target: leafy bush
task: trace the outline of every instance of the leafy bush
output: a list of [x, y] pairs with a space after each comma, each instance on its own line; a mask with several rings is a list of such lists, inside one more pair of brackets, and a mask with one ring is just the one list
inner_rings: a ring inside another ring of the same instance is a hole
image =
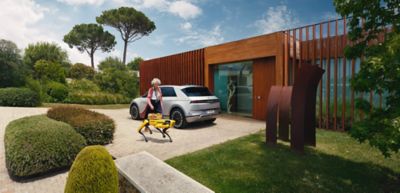
[[86, 140], [89, 145], [102, 144], [100, 145], [111, 143], [113, 139], [113, 134], [115, 130], [115, 125], [113, 120], [107, 116], [103, 114], [88, 110], [80, 107], [72, 106], [58, 106], [52, 108], [48, 110], [47, 115], [48, 117], [56, 120], [65, 122], [69, 124], [74, 127], [77, 132], [84, 136]]
[[65, 71], [60, 64], [44, 60], [40, 60], [36, 62], [34, 66], [35, 76], [38, 79], [45, 81], [49, 80], [58, 82], [65, 83]]
[[84, 79], [82, 78], [89, 79], [93, 79], [95, 73], [94, 69], [89, 66], [86, 65], [81, 63], [75, 63], [70, 69], [69, 74], [71, 78], [76, 79]]
[[132, 61], [127, 64], [127, 67], [131, 70], [138, 71], [140, 66], [140, 63], [144, 61], [144, 59], [140, 57], [135, 57]]
[[46, 91], [47, 95], [49, 95], [54, 100], [51, 102], [60, 102], [64, 100], [68, 95], [68, 88], [63, 84], [56, 82], [52, 82], [54, 81], [47, 83], [46, 87]]
[[30, 177], [69, 167], [78, 153], [86, 144], [84, 138], [80, 135], [68, 124], [50, 119], [42, 114], [38, 116], [26, 117], [10, 122], [6, 128], [4, 141], [6, 158], [6, 166], [11, 176], [18, 179]]
[[31, 107], [38, 106], [40, 103], [39, 95], [35, 92], [27, 88], [15, 88], [9, 87], [11, 88], [4, 88], [0, 89], [0, 106], [10, 106], [27, 107]]
[[45, 93], [42, 92], [42, 86], [40, 82], [41, 81], [36, 80], [31, 77], [27, 77], [26, 80], [26, 84], [25, 86], [36, 93], [37, 93], [38, 97], [39, 95], [40, 101], [43, 101], [43, 96], [41, 96]]
[[71, 92], [64, 102], [66, 103], [81, 104], [88, 104], [93, 105], [98, 104], [96, 105], [109, 104], [126, 104], [130, 102], [130, 99], [122, 95], [118, 94], [113, 94], [101, 92]]
[[76, 192], [85, 193], [118, 193], [118, 173], [115, 165], [113, 160], [111, 156], [104, 147], [100, 146], [88, 146], [83, 149], [78, 155], [73, 163], [68, 176], [64, 193], [78, 193]]
[[100, 88], [93, 82], [89, 80], [82, 78], [84, 79], [78, 79], [80, 80], [75, 79], [71, 81], [68, 85], [68, 86], [70, 90], [71, 91], [90, 92], [99, 92], [100, 90]]
[[99, 70], [103, 71], [107, 69], [127, 70], [127, 66], [123, 63], [122, 62], [118, 57], [108, 57], [101, 61], [98, 66]]
[[102, 90], [112, 93], [117, 93], [122, 94], [128, 97], [136, 97], [138, 92], [138, 77], [132, 72], [110, 68], [107, 68], [101, 72], [97, 74], [96, 73], [95, 80], [96, 84], [98, 84]]

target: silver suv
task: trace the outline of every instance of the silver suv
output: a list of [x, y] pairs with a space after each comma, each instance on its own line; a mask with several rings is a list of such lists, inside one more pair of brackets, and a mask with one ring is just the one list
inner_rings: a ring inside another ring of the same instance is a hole
[[[160, 86], [162, 92], [163, 98], [163, 116], [172, 119], [176, 121], [175, 128], [182, 128], [186, 127], [188, 123], [203, 121], [213, 123], [216, 119], [217, 115], [221, 112], [219, 99], [215, 96], [211, 94], [207, 87], [200, 86], [194, 85], [178, 86], [168, 85]], [[142, 96], [132, 100], [130, 107], [130, 114], [132, 118], [136, 120], [145, 118], [146, 114], [145, 109], [147, 104], [146, 100], [147, 92]]]

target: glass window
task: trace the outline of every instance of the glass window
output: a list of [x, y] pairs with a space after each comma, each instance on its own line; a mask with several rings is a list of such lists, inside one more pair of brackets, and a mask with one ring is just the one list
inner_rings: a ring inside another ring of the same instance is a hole
[[215, 65], [214, 68], [214, 94], [220, 99], [221, 109], [228, 113], [233, 113], [246, 116], [251, 116], [252, 114], [253, 81], [252, 61], [245, 61], [243, 62], [231, 63], [227, 64]]
[[165, 97], [176, 97], [176, 95], [175, 91], [173, 87], [161, 87], [162, 96]]
[[183, 93], [189, 97], [196, 96], [213, 96], [208, 89], [209, 88], [203, 87], [188, 87], [183, 89], [182, 88]]

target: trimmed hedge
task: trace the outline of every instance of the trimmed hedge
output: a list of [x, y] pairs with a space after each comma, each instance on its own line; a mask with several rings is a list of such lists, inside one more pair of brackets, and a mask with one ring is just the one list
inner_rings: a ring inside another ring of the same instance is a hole
[[70, 92], [68, 96], [64, 101], [65, 103], [84, 104], [94, 105], [111, 104], [126, 104], [130, 103], [130, 99], [120, 94], [113, 94], [101, 92]]
[[95, 145], [99, 144], [102, 145], [107, 144], [112, 142], [113, 138], [113, 134], [115, 130], [115, 125], [113, 120], [107, 116], [103, 114], [88, 110], [81, 107], [73, 106], [57, 106], [48, 110], [47, 115], [48, 117], [56, 120], [65, 122], [69, 124], [74, 127], [76, 131], [86, 138], [86, 142], [90, 145]]
[[28, 107], [32, 107], [40, 105], [40, 99], [38, 93], [35, 92], [27, 88], [17, 88], [11, 87], [9, 88], [1, 88], [0, 91], [0, 106], [7, 106]]
[[118, 173], [115, 165], [113, 160], [111, 156], [104, 147], [96, 145], [98, 146], [89, 146], [84, 148], [78, 155], [73, 163], [68, 176], [64, 193], [118, 193]]
[[6, 166], [9, 172], [10, 176], [16, 179], [23, 179], [43, 174], [54, 171], [65, 169], [71, 165], [75, 157], [86, 144], [85, 139], [80, 135], [68, 124], [50, 119], [44, 115], [37, 115], [39, 116], [24, 117], [10, 122], [6, 128], [4, 141], [5, 145], [6, 162]]

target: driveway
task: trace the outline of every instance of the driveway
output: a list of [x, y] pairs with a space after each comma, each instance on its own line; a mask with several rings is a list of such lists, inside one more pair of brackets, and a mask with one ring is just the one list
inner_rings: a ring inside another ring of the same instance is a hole
[[[171, 144], [167, 138], [162, 138], [161, 134], [154, 130], [152, 135], [145, 133], [149, 140], [146, 144], [143, 139], [136, 131], [142, 121], [134, 121], [128, 116], [129, 109], [116, 109], [110, 110], [96, 109], [95, 111], [106, 114], [115, 120], [116, 126], [113, 143], [106, 146], [111, 155], [117, 158], [145, 150], [146, 151], [163, 160], [188, 153], [230, 140], [238, 137], [254, 133], [265, 127], [265, 122], [235, 116], [223, 115], [213, 124], [195, 124], [186, 129], [170, 129], [169, 133], [173, 140]], [[4, 138], [4, 133], [6, 125], [11, 121], [22, 117], [46, 113], [47, 108], [26, 108], [0, 107], [0, 193], [13, 193], [17, 192], [24, 193], [38, 193], [42, 192], [55, 193], [63, 193], [65, 183], [67, 176], [67, 172], [35, 180], [34, 181], [21, 183], [12, 181], [9, 177], [5, 165]]]

